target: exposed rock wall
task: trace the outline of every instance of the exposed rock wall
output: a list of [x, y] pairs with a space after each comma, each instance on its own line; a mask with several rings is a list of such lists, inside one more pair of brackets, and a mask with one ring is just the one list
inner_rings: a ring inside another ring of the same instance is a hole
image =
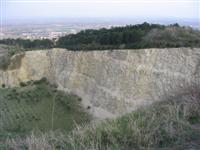
[[[64, 49], [42, 50], [26, 52], [23, 56], [14, 56], [11, 61], [12, 62], [7, 71], [0, 71], [0, 84], [4, 84], [7, 86], [17, 86], [21, 81], [36, 80], [46, 77], [52, 82], [58, 83], [60, 89], [73, 92], [83, 98], [84, 107], [91, 106], [90, 110], [94, 116], [100, 117], [110, 117], [128, 112], [138, 107], [139, 106], [148, 104], [154, 101], [163, 99], [175, 95], [190, 88], [195, 88], [200, 85], [200, 48], [196, 48], [192, 49], [188, 48], [174, 48], [172, 49], [153, 49], [131, 50], [98, 51], [83, 52], [81, 51], [69, 51]], [[18, 64], [16, 67], [12, 64]]]

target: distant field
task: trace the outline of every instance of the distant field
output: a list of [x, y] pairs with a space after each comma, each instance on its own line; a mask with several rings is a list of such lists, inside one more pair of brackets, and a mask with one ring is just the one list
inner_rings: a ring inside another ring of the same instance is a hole
[[89, 121], [89, 116], [83, 109], [80, 105], [81, 98], [72, 94], [65, 94], [64, 92], [58, 91], [51, 85], [45, 80], [34, 82], [29, 82], [29, 85], [25, 85], [28, 83], [22, 83], [21, 86], [23, 87], [11, 88], [0, 88], [0, 112], [1, 110], [0, 117], [1, 120], [0, 125], [0, 131], [1, 135], [5, 133], [24, 133], [36, 129], [38, 129], [42, 131], [46, 131], [58, 129], [65, 131], [70, 131], [73, 127], [76, 122], [77, 124]]

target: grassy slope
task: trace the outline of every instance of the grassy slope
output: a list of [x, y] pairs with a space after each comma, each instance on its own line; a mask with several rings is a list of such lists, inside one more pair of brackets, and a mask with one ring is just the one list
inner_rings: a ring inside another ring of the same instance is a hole
[[[156, 103], [151, 106], [144, 108], [139, 109], [136, 111], [121, 117], [115, 119], [109, 120], [104, 121], [99, 123], [93, 124], [83, 127], [77, 127], [74, 131], [67, 135], [62, 133], [53, 132], [49, 133], [34, 134], [26, 136], [25, 138], [8, 140], [5, 144], [8, 147], [20, 148], [25, 147], [29, 149], [52, 149], [95, 150], [115, 150], [150, 149], [168, 150], [199, 149], [200, 147], [200, 100], [197, 93], [194, 93], [192, 97], [178, 101], [173, 99]], [[50, 142], [53, 138], [54, 142]], [[193, 96], [196, 94], [197, 96]]]
[[[80, 98], [72, 94], [66, 94], [60, 91], [57, 91], [53, 86], [49, 84], [45, 81], [39, 81], [34, 83], [29, 83], [30, 85], [22, 87], [5, 89], [0, 89], [0, 98], [1, 124], [0, 129], [1, 135], [11, 133], [11, 134], [15, 133], [17, 134], [26, 132], [34, 129], [38, 129], [42, 131], [47, 131], [51, 130], [60, 129], [66, 131], [68, 131], [72, 129], [74, 125], [74, 122], [78, 123], [85, 122], [89, 121], [89, 116], [84, 111], [79, 104], [81, 100]], [[53, 128], [52, 125], [52, 110], [54, 110], [53, 117]]]
[[196, 141], [199, 149], [200, 147], [200, 129], [197, 127], [200, 127], [200, 103], [199, 99], [193, 99], [191, 100], [175, 101], [171, 100], [157, 103], [147, 108], [143, 108], [136, 111], [132, 113], [116, 119], [114, 120], [107, 121], [99, 125], [95, 125], [88, 128], [84, 129], [84, 133], [77, 132], [72, 134], [74, 138], [69, 141], [70, 145], [76, 149], [120, 149], [142, 149], [153, 148], [151, 149], [165, 148], [169, 147], [169, 149], [173, 148], [178, 149], [179, 146], [181, 150], [186, 146], [185, 143], [189, 144], [192, 141]]

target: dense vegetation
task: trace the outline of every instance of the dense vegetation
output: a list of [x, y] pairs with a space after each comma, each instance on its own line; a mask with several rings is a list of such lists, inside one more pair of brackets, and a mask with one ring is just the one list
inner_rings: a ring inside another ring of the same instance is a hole
[[200, 32], [187, 27], [181, 27], [177, 24], [166, 26], [155, 24], [144, 23], [139, 25], [132, 25], [124, 27], [117, 27], [109, 29], [92, 30], [88, 30], [82, 31], [75, 35], [70, 35], [60, 38], [57, 43], [57, 46], [74, 50], [80, 50], [109, 49], [128, 49], [147, 48], [151, 48], [180, 47], [200, 47]]
[[24, 134], [36, 129], [42, 131], [46, 131], [59, 129], [65, 132], [70, 131], [77, 124], [87, 122], [91, 119], [84, 109], [80, 106], [81, 98], [73, 94], [69, 93], [65, 93], [57, 90], [56, 85], [50, 84], [44, 77], [42, 80], [36, 81], [21, 82], [20, 85], [22, 87], [10, 88], [6, 88], [4, 83], [0, 89], [0, 115], [1, 120], [0, 125], [0, 139], [8, 135], [12, 135], [16, 134], [17, 135]]
[[12, 39], [8, 38], [10, 39], [4, 39], [0, 40], [0, 44], [3, 44], [12, 46], [16, 46], [17, 48], [32, 49], [39, 49], [52, 48], [54, 45], [53, 41], [49, 40], [50, 39], [46, 39], [38, 40], [40, 39], [34, 40], [28, 40], [17, 38], [19, 39]]
[[57, 149], [68, 150], [130, 150], [134, 149], [139, 150], [167, 150], [200, 149], [200, 99], [199, 90], [196, 90], [191, 92], [191, 96], [174, 97], [167, 100], [155, 103], [153, 105], [139, 109], [129, 114], [127, 114], [118, 118], [92, 124], [82, 127], [78, 126], [74, 131], [67, 135], [59, 132], [41, 133], [34, 133], [23, 138], [10, 139], [5, 142], [3, 146], [8, 148], [29, 149], [44, 149], [53, 150]]
[[70, 49], [102, 49], [123, 48], [137, 48], [138, 44], [147, 33], [154, 28], [161, 29], [165, 28], [166, 27], [160, 25], [154, 24], [151, 25], [147, 23], [144, 23], [140, 25], [132, 25], [124, 27], [116, 27], [109, 29], [105, 29], [105, 28], [98, 30], [86, 30], [82, 31], [77, 34], [73, 34], [63, 37], [60, 38], [57, 43], [58, 46]]
[[157, 24], [149, 24], [145, 22], [145, 23], [137, 25], [128, 25], [124, 27], [114, 27], [110, 29], [106, 29], [104, 28], [97, 30], [90, 29], [82, 31], [76, 34], [72, 34], [64, 36], [59, 38], [57, 42], [55, 42], [48, 40], [34, 40], [34, 41], [18, 39], [5, 39], [0, 41], [0, 44], [14, 45], [19, 47], [35, 49], [40, 48], [48, 48], [55, 47], [66, 48], [72, 50], [94, 50], [117, 49], [127, 49], [150, 48], [155, 48], [178, 47], [200, 47], [200, 31], [193, 29], [189, 27], [182, 27], [177, 24], [170, 25], [166, 26]]

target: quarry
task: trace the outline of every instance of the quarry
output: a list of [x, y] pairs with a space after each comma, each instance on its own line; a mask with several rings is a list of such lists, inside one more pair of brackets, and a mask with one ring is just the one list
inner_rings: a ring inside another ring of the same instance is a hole
[[44, 77], [50, 82], [57, 85], [59, 90], [71, 92], [77, 95], [83, 99], [82, 103], [85, 108], [89, 107], [89, 111], [96, 119], [112, 118], [132, 111], [141, 106], [149, 105], [156, 101], [166, 100], [171, 97], [175, 97], [200, 86], [200, 48], [170, 48], [158, 49], [158, 48], [134, 50], [115, 50], [93, 51], [72, 51], [64, 49], [55, 48], [53, 49], [29, 51], [17, 54], [11, 57], [7, 68], [0, 70], [0, 85], [4, 85], [6, 87], [14, 87], [19, 86], [21, 82], [39, 80]]

